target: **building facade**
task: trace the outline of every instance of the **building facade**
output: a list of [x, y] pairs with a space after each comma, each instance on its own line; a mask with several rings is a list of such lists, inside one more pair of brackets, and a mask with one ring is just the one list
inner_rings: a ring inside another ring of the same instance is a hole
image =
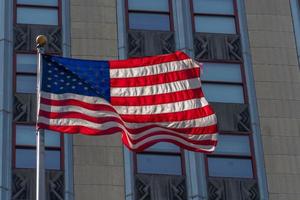
[[47, 199], [71, 200], [88, 199], [165, 200], [169, 199], [208, 200], [222, 199], [227, 200], [251, 199], [272, 200], [293, 200], [300, 199], [300, 81], [299, 65], [300, 43], [300, 9], [298, 0], [119, 0], [0, 0], [0, 200], [27, 200], [35, 199], [35, 157], [36, 145], [35, 138], [36, 94], [36, 56], [35, 37], [41, 33], [49, 38], [45, 53], [85, 59], [122, 59], [168, 53], [181, 50], [203, 64], [202, 85], [205, 94], [217, 113], [220, 136], [218, 147], [213, 154], [207, 155], [186, 151], [168, 143], [157, 144], [141, 153], [132, 153], [123, 146], [119, 135], [92, 137], [80, 135], [64, 135], [46, 131], [46, 171]]

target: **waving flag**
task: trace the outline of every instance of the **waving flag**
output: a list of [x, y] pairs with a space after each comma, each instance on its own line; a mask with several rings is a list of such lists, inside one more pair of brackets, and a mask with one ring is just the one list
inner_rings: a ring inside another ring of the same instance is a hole
[[181, 52], [150, 57], [136, 58], [126, 60], [104, 61], [97, 61], [73, 59], [47, 55], [43, 55], [43, 65], [41, 94], [38, 122], [39, 129], [48, 129], [64, 133], [79, 133], [89, 135], [101, 135], [117, 133], [121, 133], [123, 142], [130, 150], [140, 151], [158, 142], [170, 142], [189, 150], [201, 152], [212, 152], [217, 144], [217, 127], [215, 113], [204, 97], [201, 87], [200, 76], [200, 66], [185, 54]]

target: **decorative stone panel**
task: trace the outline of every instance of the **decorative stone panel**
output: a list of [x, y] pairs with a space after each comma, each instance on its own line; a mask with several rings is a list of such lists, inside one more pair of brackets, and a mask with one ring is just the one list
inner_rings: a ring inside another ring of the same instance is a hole
[[174, 34], [173, 32], [157, 31], [147, 31], [132, 30], [128, 31], [128, 57], [133, 57], [148, 56], [160, 54], [165, 54], [170, 53], [175, 51], [175, 45]]
[[217, 178], [209, 178], [208, 181], [208, 192], [209, 200], [259, 200], [259, 194], [258, 185], [256, 180], [248, 179], [243, 179]]
[[[35, 200], [36, 180], [36, 171], [33, 169], [15, 169], [14, 171], [13, 169], [12, 191], [12, 200]], [[64, 198], [64, 176], [62, 171], [53, 170], [47, 170], [46, 173], [46, 199], [49, 200], [63, 200]]]
[[186, 200], [187, 198], [185, 178], [184, 176], [162, 175], [153, 175], [141, 174], [137, 174], [135, 177], [135, 199], [138, 200]]
[[37, 102], [36, 95], [34, 94], [24, 94], [16, 93], [14, 97], [14, 121], [17, 122], [25, 122], [32, 123], [36, 121], [36, 100]]
[[62, 39], [61, 28], [57, 26], [41, 25], [32, 25], [22, 24], [18, 24], [14, 26], [14, 47], [15, 51], [20, 52], [28, 52], [35, 51], [36, 49], [36, 44], [35, 40], [38, 35], [42, 34], [46, 36], [48, 40], [47, 44], [45, 47], [45, 49], [47, 53], [51, 53], [60, 54], [62, 51]]
[[233, 61], [242, 61], [242, 55], [240, 37], [239, 35], [217, 34], [216, 34], [195, 33], [194, 38], [194, 45], [195, 59], [198, 60], [212, 60]]
[[217, 116], [218, 120], [218, 126], [219, 130], [226, 131], [230, 131], [247, 132], [251, 131], [251, 126], [250, 115], [248, 107], [250, 107], [246, 104], [230, 103], [217, 103], [213, 102], [215, 103], [211, 103]]

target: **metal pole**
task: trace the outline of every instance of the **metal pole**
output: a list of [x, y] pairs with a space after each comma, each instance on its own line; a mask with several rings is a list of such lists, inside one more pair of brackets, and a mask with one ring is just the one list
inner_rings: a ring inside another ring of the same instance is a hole
[[[37, 149], [37, 153], [36, 178], [36, 200], [46, 200], [46, 189], [45, 170], [45, 147], [44, 143], [45, 141], [44, 134], [44, 130], [40, 129], [40, 130], [37, 129], [36, 133]], [[40, 35], [36, 38], [37, 48], [38, 61], [37, 66], [37, 121], [38, 123], [38, 118], [40, 103], [39, 105], [40, 97], [41, 82], [42, 66], [42, 55], [44, 52], [44, 47], [47, 41], [47, 39], [44, 35]]]

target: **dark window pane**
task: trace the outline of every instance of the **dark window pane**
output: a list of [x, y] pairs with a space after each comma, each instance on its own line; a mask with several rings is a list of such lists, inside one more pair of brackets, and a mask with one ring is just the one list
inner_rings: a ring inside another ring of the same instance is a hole
[[20, 125], [16, 125], [16, 144], [19, 145], [24, 145], [35, 146], [36, 144], [36, 138], [35, 127], [33, 126]]
[[249, 138], [248, 136], [234, 135], [219, 135], [218, 138], [218, 144], [214, 153], [217, 154], [221, 154], [240, 155], [249, 155], [251, 154], [250, 149], [250, 145]]
[[60, 133], [48, 130], [45, 130], [45, 145], [48, 146], [56, 147], [60, 147], [60, 135], [61, 137]]
[[138, 173], [160, 174], [162, 174], [181, 175], [181, 170], [182, 172], [181, 165], [181, 158], [178, 154], [178, 156], [166, 155], [158, 155], [142, 154], [138, 154], [137, 157], [137, 169]]
[[209, 83], [203, 83], [202, 85], [204, 93], [208, 100], [208, 101], [215, 102], [234, 103], [244, 103], [243, 89], [242, 85], [221, 84]]
[[128, 2], [128, 6], [129, 10], [139, 10], [156, 11], [169, 11], [169, 9], [168, 0], [149, 0], [129, 0]]
[[36, 72], [37, 62], [37, 56], [34, 54], [17, 54], [16, 58], [17, 62], [17, 72], [25, 72], [34, 73]]
[[18, 9], [17, 7], [17, 23], [22, 24], [32, 24], [51, 25], [58, 25], [58, 11], [57, 9], [53, 9], [35, 8], [19, 7]]
[[60, 151], [46, 151], [45, 158], [45, 165], [47, 169], [54, 169], [59, 170], [60, 168]]
[[58, 0], [17, 0], [17, 3], [20, 4], [33, 5], [37, 5], [52, 6], [58, 6]]
[[150, 30], [157, 30], [168, 31], [170, 30], [170, 26], [169, 15], [161, 14], [155, 14], [137, 13], [130, 13], [129, 16], [129, 28], [131, 29]]
[[36, 93], [36, 76], [22, 75], [17, 75], [16, 80], [16, 92], [19, 93]]
[[245, 159], [225, 158], [217, 158], [209, 157], [208, 160], [209, 175], [215, 177], [231, 177], [248, 178], [252, 178], [253, 176], [252, 167], [252, 163], [250, 159]]
[[[34, 149], [16, 149], [16, 168], [36, 168], [36, 150]], [[46, 151], [45, 156], [45, 165], [46, 169], [60, 169], [60, 151]]]
[[203, 63], [203, 73], [201, 78], [202, 80], [213, 81], [235, 82], [240, 82], [241, 84], [242, 80], [240, 66], [239, 64], [216, 63]]
[[232, 34], [236, 34], [236, 30], [234, 17], [230, 17], [208, 16], [196, 16], [195, 19], [195, 26], [196, 32], [209, 33], [215, 33]]
[[[35, 146], [36, 144], [36, 133], [35, 126], [25, 125], [16, 125], [16, 144], [19, 145], [24, 145]], [[60, 147], [60, 133], [48, 130], [45, 130], [45, 146]]]
[[193, 5], [195, 14], [196, 13], [203, 13], [220, 14], [234, 14], [233, 1], [234, 0], [193, 0]]
[[35, 168], [36, 166], [36, 152], [35, 150], [23, 149], [16, 149], [16, 168]]

